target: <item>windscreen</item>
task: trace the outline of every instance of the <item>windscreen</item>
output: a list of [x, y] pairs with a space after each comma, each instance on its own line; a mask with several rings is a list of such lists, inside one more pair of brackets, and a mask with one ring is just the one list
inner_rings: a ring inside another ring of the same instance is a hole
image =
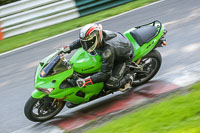
[[54, 75], [62, 72], [68, 70], [68, 63], [63, 61], [63, 60], [60, 59], [60, 55], [59, 57], [58, 55], [52, 59], [43, 69], [40, 74], [41, 77], [45, 77]]

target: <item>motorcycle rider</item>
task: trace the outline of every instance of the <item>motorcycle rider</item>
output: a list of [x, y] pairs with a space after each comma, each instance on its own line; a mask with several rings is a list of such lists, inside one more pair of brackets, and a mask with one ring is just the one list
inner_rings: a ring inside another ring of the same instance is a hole
[[107, 88], [111, 89], [116, 89], [120, 88], [120, 91], [124, 91], [130, 88], [131, 87], [131, 83], [133, 80], [133, 75], [131, 74], [126, 74], [128, 70], [126, 66], [131, 62], [134, 56], [134, 53], [132, 44], [121, 33], [104, 30], [102, 30], [102, 26], [99, 24], [88, 24], [81, 28], [79, 35], [79, 39], [75, 40], [72, 44], [69, 45], [59, 49], [60, 54], [61, 53], [70, 53], [72, 50], [77, 49], [81, 47], [86, 51], [92, 55], [94, 55], [97, 53], [101, 56], [102, 60], [102, 64], [101, 71], [83, 79], [79, 78], [76, 82], [79, 87], [83, 87], [89, 85], [100, 82], [104, 82]]

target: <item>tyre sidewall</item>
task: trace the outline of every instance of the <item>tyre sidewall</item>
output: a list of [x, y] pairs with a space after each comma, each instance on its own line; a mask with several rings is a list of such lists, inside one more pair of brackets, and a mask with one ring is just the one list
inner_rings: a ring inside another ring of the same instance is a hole
[[37, 122], [42, 122], [50, 119], [60, 112], [64, 106], [65, 104], [65, 102], [62, 102], [62, 106], [59, 111], [58, 111], [53, 115], [49, 117], [48, 117], [45, 119], [37, 118], [32, 112], [33, 108], [35, 105], [40, 99], [36, 99], [32, 97], [30, 97], [26, 103], [24, 109], [24, 113], [27, 118], [32, 121]]
[[134, 83], [134, 81], [132, 85], [134, 87], [145, 83], [152, 79], [157, 73], [159, 70], [161, 66], [162, 60], [161, 54], [156, 50], [152, 50], [150, 53], [143, 57], [143, 58], [147, 58], [151, 57], [156, 59], [158, 64], [157, 65], [157, 66], [154, 72], [150, 77], [143, 81], [138, 83]]

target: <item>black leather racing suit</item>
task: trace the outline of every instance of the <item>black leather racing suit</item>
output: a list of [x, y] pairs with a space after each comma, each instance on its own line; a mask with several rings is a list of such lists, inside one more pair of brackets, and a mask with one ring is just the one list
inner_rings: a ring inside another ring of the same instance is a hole
[[[132, 45], [127, 38], [124, 37], [121, 33], [108, 31], [104, 30], [103, 33], [103, 38], [102, 43], [99, 48], [96, 49], [96, 51], [102, 58], [102, 65], [101, 72], [96, 73], [91, 76], [93, 83], [102, 82], [106, 82], [107, 87], [114, 88], [116, 88], [120, 86], [119, 82], [122, 78], [123, 77], [126, 70], [127, 61], [128, 62], [129, 62], [133, 59], [134, 55], [133, 47]], [[73, 50], [81, 47], [81, 43], [80, 43], [79, 39], [75, 41], [69, 46], [71, 51], [72, 50]]]

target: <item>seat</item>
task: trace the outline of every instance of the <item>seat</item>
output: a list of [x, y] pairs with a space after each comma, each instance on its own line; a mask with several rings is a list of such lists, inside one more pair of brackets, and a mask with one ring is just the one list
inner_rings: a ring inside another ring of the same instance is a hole
[[142, 27], [137, 29], [130, 32], [130, 33], [132, 36], [141, 47], [144, 43], [150, 42], [148, 41], [152, 40], [155, 35], [157, 31], [157, 28], [153, 26], [144, 26]]

